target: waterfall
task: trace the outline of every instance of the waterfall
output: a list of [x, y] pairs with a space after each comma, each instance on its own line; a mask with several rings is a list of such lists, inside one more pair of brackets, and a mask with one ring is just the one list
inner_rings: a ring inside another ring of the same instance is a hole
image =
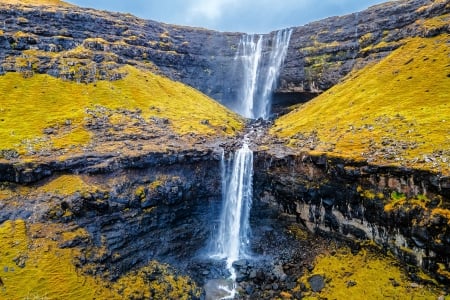
[[[286, 55], [288, 48], [292, 29], [285, 29], [276, 32], [271, 43], [262, 35], [245, 35], [241, 38], [236, 58], [242, 68], [243, 77], [241, 89], [239, 95], [240, 102], [235, 110], [245, 117], [254, 119], [261, 118], [267, 119], [270, 115], [272, 94], [276, 87], [280, 68]], [[269, 49], [269, 53], [263, 53], [263, 49]]]
[[244, 35], [241, 39], [239, 50], [240, 49], [243, 55], [239, 56], [243, 67], [244, 76], [242, 85], [242, 97], [241, 95], [242, 102], [241, 111], [237, 111], [246, 118], [255, 118], [254, 113], [254, 101], [257, 90], [259, 73], [259, 68], [261, 56], [263, 36], [261, 34], [257, 37], [253, 35]]
[[242, 147], [235, 154], [233, 158], [229, 161], [222, 160], [222, 176], [223, 204], [218, 233], [214, 243], [213, 256], [221, 258], [226, 258], [227, 263], [227, 267], [231, 272], [232, 263], [237, 260], [248, 255], [249, 236], [250, 232], [249, 217], [252, 200], [253, 159], [253, 153], [245, 142]]

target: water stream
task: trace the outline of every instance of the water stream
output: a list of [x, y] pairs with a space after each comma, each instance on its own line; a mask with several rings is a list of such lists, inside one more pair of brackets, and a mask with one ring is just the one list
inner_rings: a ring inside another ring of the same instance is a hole
[[255, 119], [261, 118], [266, 119], [270, 117], [271, 104], [273, 92], [276, 88], [279, 71], [287, 52], [292, 31], [292, 29], [285, 29], [276, 32], [270, 41], [267, 36], [261, 35], [245, 35], [241, 38], [237, 54], [235, 60], [242, 66], [243, 78], [239, 98], [241, 100], [235, 110], [244, 117]]
[[214, 252], [216, 256], [227, 260], [227, 268], [231, 270], [233, 261], [249, 256], [248, 246], [250, 241], [250, 234], [249, 215], [252, 202], [253, 159], [253, 153], [245, 142], [231, 160], [227, 162], [223, 159], [222, 186], [224, 193], [223, 204], [218, 233], [216, 237]]
[[[226, 267], [232, 275], [228, 280], [219, 279], [210, 281], [205, 285], [206, 299], [233, 299], [235, 295], [235, 284], [236, 274], [232, 264], [237, 260], [250, 257], [250, 231], [249, 216], [252, 203], [253, 159], [253, 153], [250, 149], [246, 137], [241, 148], [237, 151], [227, 160], [223, 152], [221, 161], [222, 167], [222, 198], [223, 204], [217, 233], [213, 241], [212, 257], [226, 260]], [[237, 57], [242, 64], [244, 71], [240, 105], [236, 111], [245, 117], [254, 119], [261, 118], [267, 119], [270, 114], [272, 95], [277, 83], [280, 67], [286, 55], [292, 30], [288, 29], [276, 32], [270, 45], [263, 35], [244, 35], [241, 39]], [[263, 49], [271, 50], [263, 54]]]

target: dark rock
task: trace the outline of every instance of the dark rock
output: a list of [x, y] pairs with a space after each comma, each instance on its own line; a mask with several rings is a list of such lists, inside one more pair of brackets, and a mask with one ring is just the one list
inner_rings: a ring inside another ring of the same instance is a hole
[[253, 285], [247, 285], [247, 288], [246, 286], [245, 290], [248, 295], [252, 295], [254, 293], [255, 289]]
[[235, 268], [239, 269], [246, 268], [248, 266], [249, 262], [245, 259], [242, 259], [238, 260], [232, 263], [232, 266]]
[[325, 278], [321, 275], [316, 274], [308, 278], [308, 281], [311, 287], [311, 290], [315, 292], [320, 292], [325, 286]]
[[357, 285], [357, 283], [355, 281], [351, 280], [349, 281], [347, 281], [346, 284], [347, 288], [352, 287]]
[[263, 282], [264, 281], [266, 277], [264, 271], [262, 270], [258, 270], [256, 274], [256, 278], [259, 282]]
[[24, 255], [19, 255], [15, 257], [12, 260], [18, 267], [23, 268], [25, 267], [27, 259], [28, 259], [28, 256]]
[[400, 284], [394, 279], [390, 278], [390, 281], [393, 286], [396, 287], [400, 286]]
[[288, 290], [292, 290], [296, 287], [296, 283], [294, 282], [289, 282], [286, 284], [286, 287]]

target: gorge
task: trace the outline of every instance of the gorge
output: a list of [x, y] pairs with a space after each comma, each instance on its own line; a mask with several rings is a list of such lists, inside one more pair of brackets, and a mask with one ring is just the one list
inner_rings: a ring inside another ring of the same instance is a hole
[[[413, 0], [388, 2], [348, 16], [335, 17], [302, 26], [261, 35], [225, 33], [146, 21], [127, 14], [104, 12], [62, 4], [37, 6], [28, 2], [0, 3], [0, 91], [0, 238], [0, 295], [4, 298], [95, 299], [216, 299], [217, 287], [234, 272], [237, 299], [291, 299], [327, 297], [341, 299], [351, 291], [356, 299], [365, 293], [377, 297], [422, 297], [426, 299], [448, 297], [450, 233], [449, 229], [450, 169], [449, 46], [450, 22], [448, 1]], [[204, 95], [205, 94], [250, 119], [240, 117]], [[227, 212], [227, 200], [244, 209]], [[365, 284], [375, 277], [375, 284]]]

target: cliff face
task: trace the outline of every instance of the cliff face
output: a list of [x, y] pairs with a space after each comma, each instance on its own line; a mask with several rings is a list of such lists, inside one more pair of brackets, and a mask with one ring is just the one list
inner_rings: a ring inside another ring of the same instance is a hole
[[313, 156], [306, 154], [278, 156], [262, 152], [257, 155], [255, 175], [255, 192], [259, 197], [259, 201], [270, 203], [288, 216], [295, 217], [297, 222], [306, 226], [313, 231], [332, 236], [362, 241], [371, 241], [383, 248], [392, 252], [405, 263], [421, 267], [431, 273], [443, 282], [449, 283], [448, 270], [448, 258], [450, 246], [450, 238], [448, 230], [448, 214], [450, 191], [450, 178], [441, 176], [428, 172], [402, 168], [370, 166], [341, 159], [330, 159], [324, 156]]
[[[0, 40], [0, 72], [15, 71], [45, 73], [64, 78], [81, 81], [92, 81], [96, 79], [114, 80], [121, 77], [120, 73], [113, 71], [123, 64], [131, 64], [145, 69], [156, 70], [169, 77], [187, 84], [226, 104], [234, 101], [239, 87], [239, 67], [233, 63], [242, 33], [223, 33], [197, 28], [182, 27], [144, 20], [125, 14], [104, 12], [76, 7], [53, 7], [0, 4], [0, 20], [3, 24]], [[449, 13], [450, 6], [444, 1], [416, 0], [392, 2], [372, 7], [365, 11], [341, 17], [334, 17], [294, 28], [289, 49], [280, 77], [279, 93], [289, 93], [290, 97], [279, 97], [277, 102], [302, 101], [332, 86], [355, 67], [359, 68], [382, 58], [401, 45], [403, 39], [413, 36], [431, 36], [449, 29], [448, 22], [426, 23], [431, 18]], [[269, 41], [263, 50], [263, 54], [269, 50], [274, 33], [264, 35]], [[92, 51], [91, 55], [86, 55], [86, 50]]]
[[368, 64], [376, 62], [385, 57], [404, 43], [403, 40], [409, 37], [420, 36], [429, 37], [450, 30], [448, 22], [429, 24], [423, 24], [427, 20], [450, 12], [450, 7], [446, 1], [429, 1], [415, 0], [389, 2], [372, 7], [364, 11], [340, 17], [333, 17], [303, 26], [295, 28], [291, 39], [291, 43], [284, 67], [281, 73], [281, 82], [280, 91], [319, 92], [327, 89], [334, 85], [354, 68], [358, 69]]

